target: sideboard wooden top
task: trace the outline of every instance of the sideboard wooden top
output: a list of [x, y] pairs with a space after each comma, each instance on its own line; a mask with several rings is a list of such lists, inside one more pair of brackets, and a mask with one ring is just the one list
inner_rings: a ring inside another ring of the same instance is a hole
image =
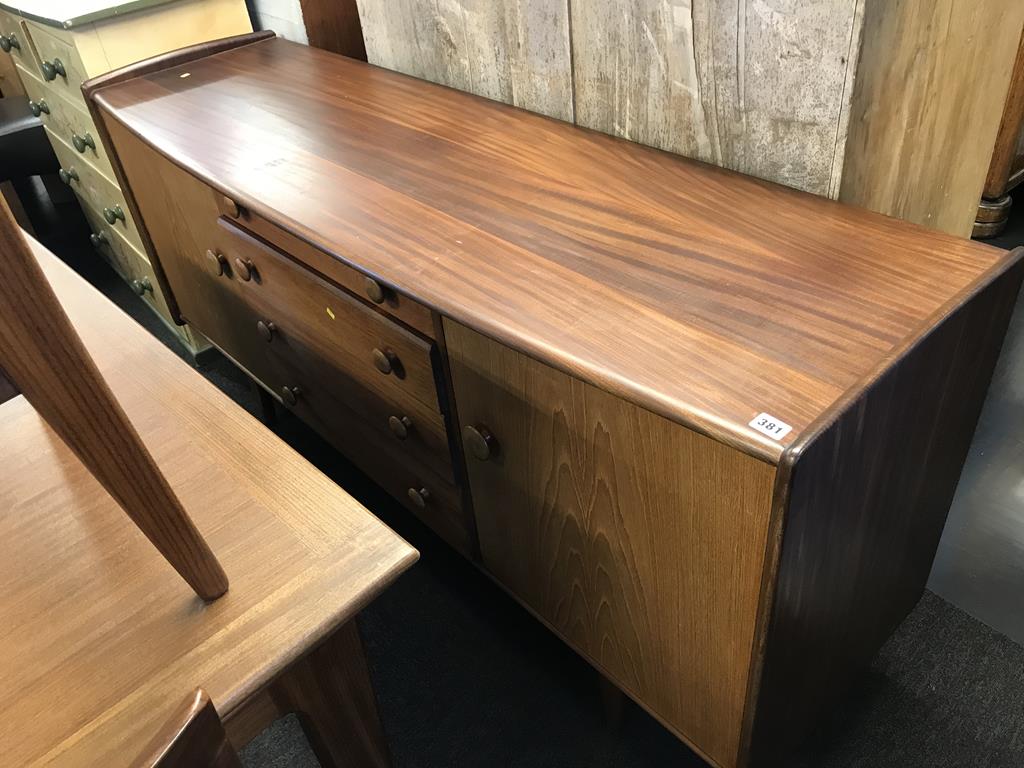
[[[256, 213], [466, 325], [665, 416], [775, 463], [790, 445], [814, 432], [944, 316], [1022, 256], [1012, 254], [658, 151], [280, 39], [268, 39], [152, 72], [95, 90], [97, 103], [156, 149]], [[777, 442], [747, 426], [762, 411], [793, 427]]]

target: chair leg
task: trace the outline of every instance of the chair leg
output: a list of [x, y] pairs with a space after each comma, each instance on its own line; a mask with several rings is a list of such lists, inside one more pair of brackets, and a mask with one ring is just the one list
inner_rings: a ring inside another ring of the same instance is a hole
[[[14, 182], [10, 181], [5, 181], [0, 184], [0, 193], [6, 201], [17, 223], [20, 227], [31, 235], [35, 236], [35, 232], [31, 222], [22, 204], [20, 195]], [[23, 188], [23, 184], [19, 183], [18, 186]]]
[[387, 768], [390, 762], [358, 628], [354, 619], [335, 632], [333, 636], [295, 663], [272, 684], [271, 695], [281, 712], [295, 712], [319, 761], [324, 768]]

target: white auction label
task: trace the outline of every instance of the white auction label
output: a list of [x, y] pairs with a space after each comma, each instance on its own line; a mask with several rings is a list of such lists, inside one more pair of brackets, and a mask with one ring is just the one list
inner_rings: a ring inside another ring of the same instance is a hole
[[748, 426], [776, 440], [781, 440], [791, 431], [792, 427], [773, 416], [767, 413], [762, 412], [749, 422]]

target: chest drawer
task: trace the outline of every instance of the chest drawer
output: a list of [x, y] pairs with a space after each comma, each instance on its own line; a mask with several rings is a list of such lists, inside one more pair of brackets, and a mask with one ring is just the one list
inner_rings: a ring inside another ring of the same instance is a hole
[[38, 70], [47, 89], [77, 103], [84, 103], [81, 88], [82, 83], [88, 79], [89, 75], [74, 45], [43, 25], [30, 21], [25, 22], [39, 59]]
[[292, 352], [288, 361], [300, 366], [314, 358], [346, 374], [364, 390], [380, 392], [389, 402], [404, 403], [414, 400], [433, 410], [439, 410], [434, 372], [433, 343], [407, 330], [340, 290], [280, 252], [221, 219], [215, 242], [233, 280], [244, 293], [246, 302], [275, 324], [282, 339], [287, 339]]
[[171, 328], [175, 327], [160, 286], [146, 257], [107, 225], [101, 214], [87, 205], [83, 205], [82, 209], [93, 233], [92, 244], [102, 256], [125, 280], [136, 294], [145, 300], [164, 320]]
[[80, 107], [73, 104], [63, 97], [46, 88], [36, 76], [22, 70], [22, 79], [28, 98], [42, 107], [39, 117], [44, 124], [56, 135], [73, 148], [80, 158], [92, 165], [109, 180], [113, 180], [115, 176], [105, 149], [90, 116]]
[[449, 480], [452, 472], [445, 420], [439, 405], [435, 380], [436, 352], [433, 343], [405, 329], [229, 222], [221, 219], [215, 235], [215, 248], [229, 285], [252, 311], [248, 332], [264, 341], [264, 354], [269, 360], [283, 401], [310, 422], [329, 432], [345, 433], [355, 420], [383, 439], [397, 455], [411, 455]]
[[24, 22], [14, 15], [0, 9], [0, 43], [6, 51], [0, 55], [9, 55], [15, 63], [34, 70], [37, 68]]
[[136, 224], [129, 211], [124, 197], [120, 189], [89, 162], [83, 162], [83, 156], [68, 144], [47, 125], [47, 133], [62, 168], [69, 173], [74, 172], [68, 185], [85, 201], [104, 216], [109, 226], [123, 236], [140, 252], [144, 250]]

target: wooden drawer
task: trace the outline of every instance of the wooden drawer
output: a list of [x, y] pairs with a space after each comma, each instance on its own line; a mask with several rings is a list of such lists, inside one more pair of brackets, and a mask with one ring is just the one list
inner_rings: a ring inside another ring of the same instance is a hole
[[69, 184], [74, 191], [95, 209], [99, 211], [105, 216], [118, 213], [111, 228], [123, 235], [139, 253], [144, 250], [140, 235], [120, 189], [89, 162], [83, 162], [84, 158], [51, 129], [48, 125], [46, 130], [62, 168], [69, 171], [74, 170], [78, 177]]
[[35, 102], [44, 103], [49, 112], [44, 112], [39, 116], [43, 123], [55, 134], [76, 151], [81, 161], [86, 161], [92, 165], [111, 182], [116, 178], [99, 135], [91, 118], [87, 113], [82, 111], [83, 107], [76, 105], [45, 87], [43, 82], [34, 75], [22, 69], [22, 78], [28, 97]]
[[[81, 89], [81, 85], [89, 76], [81, 59], [72, 42], [61, 37], [59, 32], [32, 21], [26, 20], [25, 24], [31, 37], [39, 61], [38, 66], [33, 62], [47, 90], [60, 95], [77, 104], [85, 104]], [[64, 75], [54, 74], [52, 79], [47, 79], [47, 73], [50, 66], [63, 66]]]
[[[331, 429], [327, 434], [323, 424], [313, 421], [308, 422], [363, 471], [446, 541], [468, 557], [477, 558], [476, 533], [471, 514], [463, 507], [460, 489], [449, 480], [441, 477], [412, 458], [396, 452], [392, 443], [379, 429], [372, 429], [355, 418], [346, 430]], [[426, 501], [422, 506], [414, 501], [410, 490]]]
[[38, 69], [32, 48], [32, 44], [24, 22], [15, 15], [0, 9], [0, 34], [9, 39], [17, 40], [17, 47], [12, 46], [8, 53], [0, 53], [0, 55], [9, 55], [15, 63], [34, 71]]
[[[432, 342], [418, 337], [319, 277], [280, 252], [222, 219], [217, 231], [216, 249], [231, 267], [231, 282], [264, 325], [274, 329], [266, 348], [282, 386], [299, 391], [295, 407], [311, 421], [344, 431], [354, 414], [392, 444], [393, 451], [414, 456], [450, 481], [452, 468], [445, 420], [439, 407], [435, 379], [436, 354]], [[390, 357], [391, 373], [383, 374], [375, 365], [375, 355], [382, 351]], [[254, 271], [251, 281], [243, 281], [235, 264], [248, 261]], [[408, 422], [395, 430], [406, 438], [396, 438], [388, 423], [393, 418]], [[250, 323], [250, 333], [259, 335], [255, 322]]]
[[[337, 258], [309, 244], [261, 217], [243, 209], [237, 219], [241, 226], [273, 245], [357, 296], [371, 302], [384, 312], [429, 337], [435, 337], [432, 313], [427, 307], [399, 293], [389, 286], [344, 263]], [[227, 198], [220, 197], [221, 212], [227, 214], [225, 203]]]

